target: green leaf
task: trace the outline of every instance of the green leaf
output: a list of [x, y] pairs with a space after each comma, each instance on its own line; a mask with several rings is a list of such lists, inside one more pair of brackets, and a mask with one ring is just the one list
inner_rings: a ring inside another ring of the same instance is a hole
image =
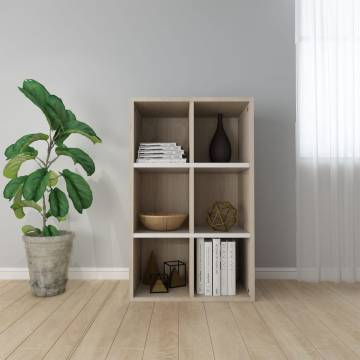
[[82, 213], [83, 209], [86, 209], [90, 207], [93, 199], [92, 194], [90, 187], [83, 177], [66, 169], [67, 170], [63, 170], [62, 174], [65, 180], [67, 189], [69, 196], [72, 201], [75, 208], [79, 213]]
[[79, 163], [83, 168], [89, 177], [91, 175], [95, 172], [95, 165], [93, 161], [87, 153], [86, 153], [82, 150], [78, 148], [68, 148], [64, 145], [57, 147], [55, 150], [58, 156], [59, 155], [70, 156], [75, 164]]
[[54, 171], [50, 170], [49, 173], [49, 180], [48, 185], [51, 187], [55, 187], [57, 185], [58, 181], [58, 179], [60, 175]]
[[25, 217], [25, 213], [24, 212], [23, 207], [21, 207], [13, 209], [14, 211], [15, 216], [19, 219], [21, 219]]
[[13, 144], [7, 147], [5, 151], [5, 155], [7, 159], [11, 159], [21, 153], [32, 153], [36, 152], [36, 156], [37, 155], [37, 151], [33, 148], [29, 146], [32, 143], [39, 140], [44, 140], [45, 142], [48, 138], [48, 135], [41, 133], [36, 133], [34, 134], [29, 134], [24, 136], [19, 139]]
[[42, 209], [42, 207], [35, 202], [33, 201], [21, 200], [21, 191], [19, 191], [16, 195], [12, 206], [11, 207], [14, 211], [16, 217], [20, 219], [24, 217], [25, 215], [23, 208], [32, 208], [36, 210], [41, 213]]
[[51, 214], [57, 218], [61, 218], [65, 217], [68, 213], [69, 209], [69, 204], [66, 196], [65, 193], [58, 188], [54, 188], [50, 193], [49, 198], [50, 208]]
[[36, 155], [29, 154], [23, 153], [24, 154], [20, 154], [9, 160], [5, 167], [3, 171], [3, 175], [8, 178], [12, 179], [16, 178], [19, 170], [21, 166], [25, 161], [35, 159]]
[[52, 225], [49, 225], [45, 227], [44, 231], [44, 235], [45, 237], [54, 236], [58, 236], [60, 233], [58, 229], [56, 227]]
[[20, 187], [16, 193], [14, 199], [13, 204], [11, 207], [14, 211], [15, 216], [20, 219], [24, 217], [25, 215], [24, 210], [23, 212], [23, 207], [19, 206], [20, 201], [21, 203], [22, 195], [22, 187], [24, 186], [20, 186]]
[[67, 138], [70, 134], [77, 133], [86, 137], [91, 140], [94, 144], [103, 142], [101, 140], [90, 126], [84, 123], [77, 120], [75, 115], [69, 110], [66, 110], [66, 118], [64, 124], [64, 128], [54, 135], [56, 139], [55, 142], [58, 145], [62, 145]]
[[22, 227], [22, 231], [24, 235], [39, 235], [41, 234], [41, 230], [38, 228], [33, 227], [35, 226], [29, 225], [25, 225]]
[[46, 111], [50, 119], [50, 123], [56, 124], [56, 129], [62, 129], [66, 120], [66, 110], [64, 105], [61, 99], [55, 95], [49, 95], [45, 106]]
[[4, 198], [9, 199], [7, 200], [12, 200], [12, 199], [23, 184], [27, 177], [28, 176], [20, 176], [9, 181], [7, 185], [5, 187], [3, 193]]
[[47, 110], [46, 106], [48, 99], [50, 95], [46, 88], [41, 84], [35, 80], [30, 79], [23, 81], [23, 87], [18, 89], [29, 99], [37, 106], [41, 109], [45, 116], [52, 130], [56, 130], [59, 128], [59, 124], [53, 121], [50, 115]]
[[12, 206], [13, 210], [14, 210], [21, 207], [23, 208], [25, 207], [32, 208], [40, 212], [42, 211], [42, 207], [35, 202], [36, 201], [28, 200], [22, 200], [18, 202], [13, 204]]
[[23, 195], [26, 200], [31, 200], [36, 201], [40, 200], [44, 193], [48, 184], [49, 178], [49, 174], [47, 170], [42, 168], [35, 171], [30, 174], [25, 181], [23, 188]]

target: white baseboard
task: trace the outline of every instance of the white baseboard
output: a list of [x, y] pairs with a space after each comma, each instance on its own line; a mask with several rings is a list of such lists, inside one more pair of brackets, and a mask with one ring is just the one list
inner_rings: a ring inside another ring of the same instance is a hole
[[[76, 279], [87, 280], [100, 279], [125, 280], [129, 279], [129, 269], [126, 267], [76, 267], [69, 269], [69, 279]], [[28, 269], [26, 267], [16, 268], [11, 267], [11, 268], [0, 267], [0, 280], [24, 280], [29, 279]]]
[[256, 279], [282, 279], [293, 280], [297, 279], [297, 268], [293, 267], [283, 267], [277, 268], [267, 267], [261, 268], [263, 267], [258, 267], [260, 268], [256, 268]]
[[[129, 279], [129, 268], [125, 267], [78, 267], [69, 269], [69, 279], [81, 279], [85, 280], [96, 279], [110, 279], [125, 280]], [[297, 268], [256, 268], [256, 279], [297, 279]], [[28, 279], [29, 277], [27, 267], [0, 267], [0, 280], [13, 280]]]

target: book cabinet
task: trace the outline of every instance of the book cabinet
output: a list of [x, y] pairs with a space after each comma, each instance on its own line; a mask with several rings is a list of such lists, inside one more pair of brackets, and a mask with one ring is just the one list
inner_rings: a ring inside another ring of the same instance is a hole
[[[130, 176], [131, 196], [130, 285], [130, 301], [253, 301], [255, 297], [255, 255], [254, 210], [254, 102], [252, 97], [190, 98], [133, 98], [130, 103]], [[200, 237], [207, 238], [226, 238], [237, 239], [237, 287], [235, 296], [205, 296], [196, 294], [195, 239]], [[151, 250], [155, 252], [160, 270], [164, 261], [173, 260], [185, 261], [187, 268], [187, 286], [173, 289], [164, 294], [151, 294], [148, 286], [141, 284]], [[136, 163], [139, 142], [175, 142], [185, 150], [188, 163]], [[181, 228], [175, 231], [156, 232], [145, 229], [139, 221], [138, 213], [149, 211], [174, 211], [188, 213], [188, 218]], [[213, 231], [207, 224], [206, 218], [208, 210], [215, 201], [230, 201], [238, 210], [238, 222], [227, 232]], [[209, 146], [216, 127], [218, 113], [222, 113], [224, 128], [231, 143], [232, 153], [231, 161], [226, 163], [211, 163], [209, 157]]]

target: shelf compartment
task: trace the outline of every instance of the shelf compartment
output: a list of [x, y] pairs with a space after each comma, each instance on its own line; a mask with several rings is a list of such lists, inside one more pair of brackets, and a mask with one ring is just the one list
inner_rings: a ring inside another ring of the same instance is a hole
[[178, 163], [180, 164], [174, 163], [134, 163], [133, 166], [136, 171], [143, 172], [171, 172], [186, 173], [189, 171], [190, 165], [189, 163]]
[[[165, 212], [181, 212], [189, 214], [189, 171], [179, 173], [177, 172], [141, 172], [135, 171], [134, 176], [134, 226], [133, 233], [143, 232], [143, 228], [139, 218], [139, 212], [154, 212], [158, 211]], [[187, 218], [180, 232], [189, 232], [189, 218]]]
[[133, 126], [134, 136], [134, 156], [133, 161], [135, 162], [137, 157], [137, 153], [140, 142], [173, 142], [181, 145], [186, 154], [187, 159], [189, 159], [189, 102], [183, 101], [171, 101], [167, 102], [151, 101], [137, 101], [135, 100], [133, 104], [134, 106], [134, 122]]
[[231, 144], [232, 153], [231, 162], [251, 162], [251, 153], [249, 145], [251, 126], [252, 109], [251, 104], [251, 98], [245, 98], [240, 101], [227, 101], [229, 100], [211, 102], [207, 101], [194, 101], [194, 128], [195, 162], [209, 162], [209, 147], [213, 136], [216, 130], [217, 122], [217, 114], [223, 113], [223, 124], [227, 135]]
[[[212, 236], [225, 237], [236, 237], [241, 238], [250, 236], [252, 227], [251, 222], [252, 207], [250, 180], [251, 172], [248, 170], [236, 173], [230, 172], [231, 173], [200, 172], [195, 169], [194, 199], [195, 233], [206, 233]], [[237, 223], [231, 228], [229, 233], [213, 231], [207, 223], [207, 213], [215, 201], [228, 201], [238, 210], [238, 216]], [[218, 236], [221, 234], [232, 234], [234, 235]]]
[[[236, 295], [222, 296], [210, 296], [200, 295], [196, 293], [196, 262], [194, 265], [194, 299], [201, 301], [249, 301], [252, 299], [253, 293], [250, 289], [250, 285], [254, 276], [254, 272], [251, 267], [252, 262], [250, 260], [252, 256], [252, 244], [250, 243], [251, 239], [247, 238], [248, 239], [236, 239], [236, 276], [237, 280], [236, 287]], [[196, 260], [196, 239], [194, 242], [194, 257]], [[234, 239], [230, 234], [227, 238]]]
[[[171, 299], [176, 300], [184, 300], [189, 299], [189, 262], [190, 256], [189, 252], [190, 248], [189, 243], [190, 243], [189, 238], [134, 238], [133, 267], [133, 283], [134, 287], [133, 292], [133, 299], [140, 301], [151, 301], [158, 300], [171, 301]], [[163, 262], [165, 261], [180, 260], [186, 263], [187, 275], [187, 286], [185, 287], [169, 289], [169, 293], [159, 294], [158, 293], [152, 294], [150, 293], [149, 286], [142, 283], [142, 279], [146, 270], [147, 264], [151, 251], [154, 251], [160, 272], [163, 272]]]

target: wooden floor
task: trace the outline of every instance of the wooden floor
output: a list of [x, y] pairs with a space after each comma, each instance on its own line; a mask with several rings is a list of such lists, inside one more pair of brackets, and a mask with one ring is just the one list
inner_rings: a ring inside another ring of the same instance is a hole
[[267, 281], [257, 281], [257, 299], [256, 303], [184, 303], [128, 303], [128, 281], [71, 281], [65, 294], [56, 297], [41, 299], [31, 296], [26, 281], [0, 281], [0, 359], [53, 359], [115, 360], [136, 359], [190, 359], [194, 360], [223, 359], [227, 360], [238, 359], [342, 359], [360, 359], [360, 284], [311, 284], [292, 281]]

